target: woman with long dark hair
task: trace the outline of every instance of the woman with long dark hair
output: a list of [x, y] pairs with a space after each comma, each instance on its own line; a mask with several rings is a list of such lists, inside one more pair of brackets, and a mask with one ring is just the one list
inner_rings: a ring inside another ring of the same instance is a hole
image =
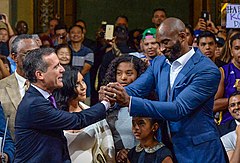
[[[103, 163], [107, 162], [110, 163], [115, 162], [114, 144], [113, 143], [112, 134], [106, 121], [107, 120], [102, 120], [83, 129], [79, 130], [70, 130], [64, 131], [64, 134], [67, 139], [68, 143], [68, 147], [70, 156], [73, 163], [83, 162], [86, 163], [99, 162]], [[63, 76], [63, 87], [55, 91], [54, 94], [57, 104], [59, 107], [70, 112], [79, 112], [85, 109], [90, 108], [82, 102], [86, 99], [86, 85], [84, 81], [83, 77], [79, 71], [79, 70], [73, 67], [66, 67], [65, 72]]]

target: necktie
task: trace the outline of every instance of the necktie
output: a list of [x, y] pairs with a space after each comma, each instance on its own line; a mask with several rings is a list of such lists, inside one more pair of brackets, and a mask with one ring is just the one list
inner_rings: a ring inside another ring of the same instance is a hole
[[52, 103], [55, 108], [57, 108], [56, 102], [54, 96], [52, 95], [51, 94], [48, 98], [51, 103]]

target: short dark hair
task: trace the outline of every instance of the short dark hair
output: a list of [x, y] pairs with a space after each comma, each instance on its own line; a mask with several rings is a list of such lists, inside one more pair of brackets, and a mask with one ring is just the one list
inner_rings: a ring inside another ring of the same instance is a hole
[[189, 24], [186, 23], [185, 26], [190, 32], [192, 36], [194, 36], [194, 32], [193, 27]]
[[67, 33], [67, 26], [65, 24], [59, 23], [61, 24], [57, 24], [54, 29], [54, 33], [56, 33], [57, 30], [65, 29]]
[[213, 39], [216, 44], [216, 38], [214, 34], [212, 32], [208, 31], [205, 31], [201, 32], [197, 38], [197, 42], [198, 46], [199, 44], [200, 39], [204, 37], [208, 37], [213, 38]]
[[128, 23], [128, 17], [124, 15], [120, 15], [116, 17], [115, 21], [117, 21], [118, 18], [124, 18]]
[[75, 22], [75, 26], [78, 22], [82, 22], [84, 24], [85, 28], [87, 28], [86, 23], [83, 19], [79, 19]]
[[17, 26], [21, 24], [19, 23], [21, 23], [25, 24], [27, 29], [28, 29], [28, 25], [26, 21], [22, 20], [21, 20], [17, 22], [15, 26], [15, 29], [17, 29]]
[[78, 25], [74, 25], [69, 28], [69, 32], [75, 27], [76, 27], [80, 28], [83, 33], [83, 27]]
[[68, 66], [65, 68], [65, 72], [64, 72], [62, 81], [63, 83], [63, 87], [58, 89], [53, 92], [53, 94], [56, 100], [57, 105], [63, 110], [68, 111], [69, 111], [69, 105], [68, 107], [69, 100], [75, 99], [78, 95], [76, 91], [76, 86], [78, 78], [78, 73], [80, 73], [79, 69], [78, 69], [74, 67]]
[[65, 43], [66, 44], [59, 44], [55, 47], [55, 51], [56, 53], [62, 48], [68, 48], [71, 52], [71, 49], [69, 45]]
[[27, 54], [23, 62], [23, 69], [25, 73], [26, 78], [32, 83], [36, 83], [37, 81], [37, 77], [36, 79], [35, 73], [38, 69], [39, 70], [43, 72], [46, 72], [48, 67], [48, 63], [42, 58], [45, 56], [47, 56], [53, 53], [55, 53], [55, 50], [52, 48], [40, 48], [31, 51]]
[[161, 11], [165, 13], [165, 16], [167, 14], [165, 9], [163, 8], [157, 8], [153, 10], [152, 15], [153, 17], [156, 11]]
[[236, 91], [230, 95], [228, 99], [228, 103], [229, 105], [230, 98], [234, 96], [240, 95], [240, 91]]
[[49, 22], [48, 22], [50, 26], [50, 21], [53, 21], [51, 20], [56, 20], [59, 25], [60, 21], [60, 20], [56, 18], [51, 18], [50, 20], [49, 18]]
[[236, 33], [235, 35], [230, 38], [230, 47], [232, 47], [233, 40], [234, 41], [238, 39], [240, 39], [240, 33]]

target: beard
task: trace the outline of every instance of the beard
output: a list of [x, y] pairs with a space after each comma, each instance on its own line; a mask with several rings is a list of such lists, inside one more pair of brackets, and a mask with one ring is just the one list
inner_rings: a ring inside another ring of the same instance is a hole
[[181, 56], [181, 50], [182, 50], [180, 41], [178, 39], [175, 44], [173, 46], [169, 51], [169, 55], [166, 56], [167, 55], [165, 55], [168, 60], [171, 62], [175, 61], [177, 59]]

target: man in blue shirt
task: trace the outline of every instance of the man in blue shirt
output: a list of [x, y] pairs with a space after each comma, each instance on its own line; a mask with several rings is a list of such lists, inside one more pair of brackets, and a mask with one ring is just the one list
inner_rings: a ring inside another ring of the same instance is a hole
[[[9, 131], [7, 130], [6, 134], [6, 138], [4, 143], [2, 142], [2, 145], [4, 144], [3, 153], [3, 155], [6, 163], [7, 162], [12, 163], [14, 158], [14, 144]], [[0, 102], [0, 136], [2, 139], [2, 141], [4, 141], [4, 135], [6, 126], [6, 122], [5, 117], [3, 111], [3, 109]], [[2, 153], [0, 153], [0, 157], [2, 157]], [[0, 160], [1, 163], [3, 161], [1, 160]], [[1, 147], [2, 150], [2, 146], [1, 145]]]

